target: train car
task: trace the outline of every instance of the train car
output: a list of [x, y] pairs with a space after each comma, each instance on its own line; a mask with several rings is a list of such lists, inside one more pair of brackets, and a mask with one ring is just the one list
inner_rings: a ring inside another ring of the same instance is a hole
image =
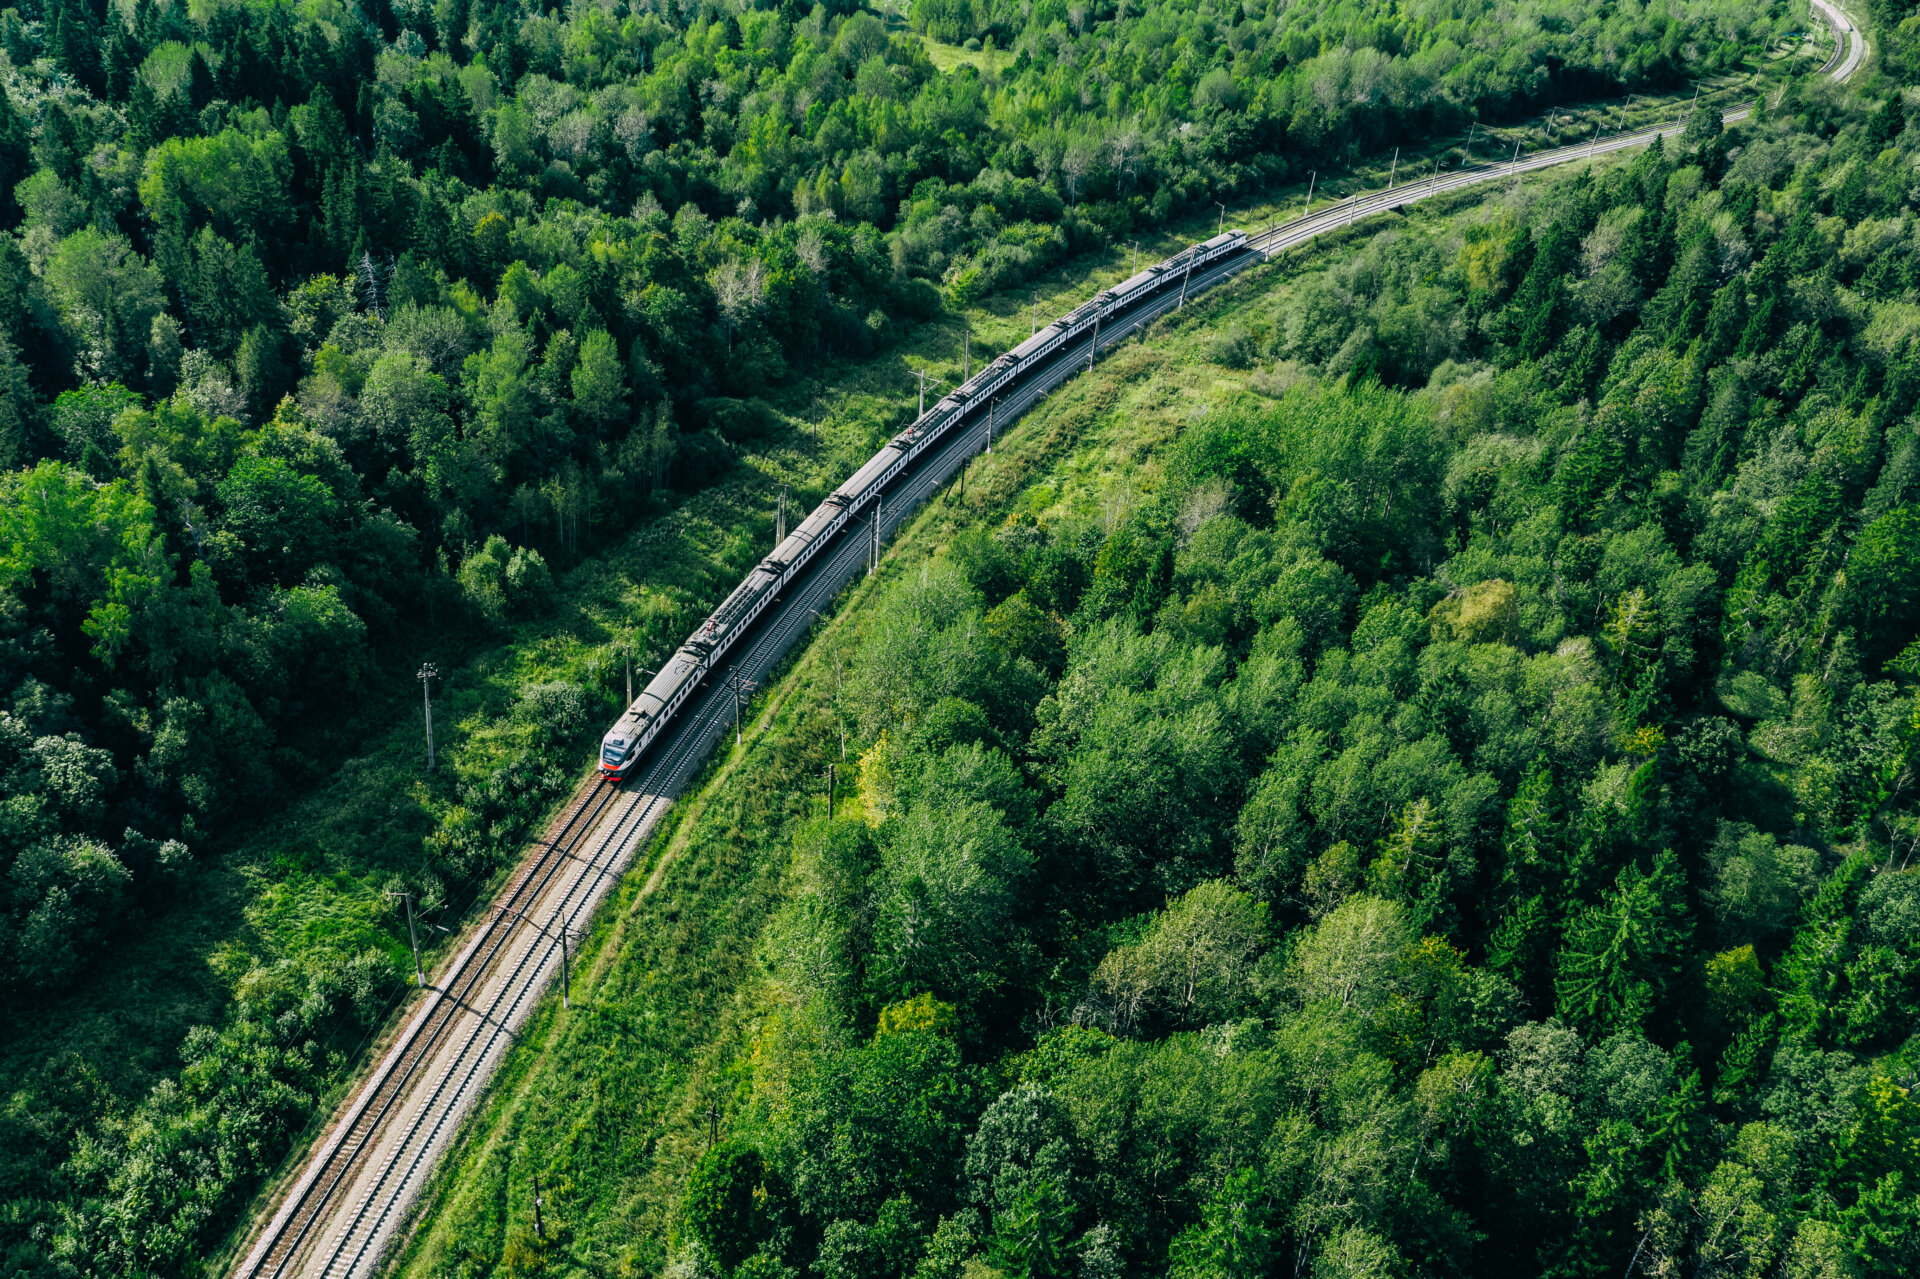
[[1028, 339], [1015, 347], [1011, 353], [1019, 369], [1024, 371], [1036, 361], [1049, 357], [1062, 338], [1064, 331], [1059, 320], [1055, 320], [1041, 328]]
[[1016, 375], [1020, 367], [1010, 352], [998, 357], [961, 386], [958, 392], [969, 405], [983, 396], [991, 396]]
[[1201, 246], [1200, 262], [1210, 262], [1243, 250], [1247, 241], [1246, 232], [1236, 229], [1231, 231], [1226, 231], [1204, 242]]
[[1155, 264], [1135, 274], [1106, 292], [1109, 298], [1105, 313], [1110, 314], [1126, 308], [1155, 290], [1167, 268], [1164, 264]]
[[1237, 229], [1225, 232], [1140, 271], [1098, 296], [1103, 318], [1125, 311], [1160, 290], [1188, 277], [1191, 270], [1243, 251], [1247, 240], [1245, 233]]
[[1063, 338], [1070, 340], [1084, 332], [1104, 314], [1104, 308], [1110, 295], [1103, 291], [1073, 310], [1063, 321]]

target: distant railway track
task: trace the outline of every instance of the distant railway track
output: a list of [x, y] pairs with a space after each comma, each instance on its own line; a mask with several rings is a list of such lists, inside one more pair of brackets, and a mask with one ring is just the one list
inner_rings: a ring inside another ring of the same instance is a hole
[[[1520, 155], [1513, 162], [1473, 166], [1352, 196], [1310, 214], [1281, 224], [1267, 232], [1250, 237], [1249, 248], [1268, 257], [1375, 214], [1394, 210], [1410, 203], [1463, 188], [1651, 144], [1657, 138], [1677, 136], [1685, 130], [1684, 119], [1587, 142]], [[1835, 34], [1835, 50], [1818, 73], [1841, 83], [1851, 78], [1863, 64], [1867, 51], [1866, 41], [1850, 18], [1829, 0], [1809, 0]], [[1726, 122], [1736, 122], [1752, 115], [1753, 102], [1736, 104], [1722, 114]]]
[[[443, 965], [399, 1036], [336, 1117], [233, 1271], [241, 1279], [346, 1278], [376, 1274], [399, 1238], [429, 1176], [558, 969], [563, 951], [555, 931], [584, 926], [729, 724], [733, 675], [755, 681], [769, 674], [843, 585], [864, 567], [873, 525], [864, 519], [848, 525], [763, 616], [725, 667], [712, 673], [626, 783], [587, 782], [538, 843], [458, 954]], [[1684, 128], [1677, 122], [1583, 144], [1534, 153], [1505, 164], [1465, 169], [1353, 196], [1249, 238], [1247, 251], [1195, 271], [1177, 296], [1170, 288], [1061, 351], [1000, 398], [994, 420], [1009, 423], [1094, 360], [1100, 350], [1126, 339], [1191, 296], [1290, 248], [1379, 213], [1466, 187], [1649, 144]], [[875, 519], [883, 540], [988, 442], [984, 415], [973, 410], [889, 488]], [[1810, 0], [1835, 33], [1835, 51], [1820, 73], [1844, 82], [1863, 65], [1867, 45], [1852, 21], [1828, 0]], [[1726, 112], [1729, 121], [1748, 115], [1751, 104]]]

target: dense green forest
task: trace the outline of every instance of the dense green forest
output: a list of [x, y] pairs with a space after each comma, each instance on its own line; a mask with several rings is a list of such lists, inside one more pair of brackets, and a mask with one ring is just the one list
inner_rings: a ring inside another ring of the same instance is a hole
[[[764, 400], [806, 367], [885, 351], [919, 322], [1201, 209], [1371, 152], [1553, 107], [1762, 68], [1776, 38], [1809, 25], [1804, 9], [1700, 3], [1613, 7], [1198, 4], [757, 8], [730, 5], [208, 4], [43, 0], [0, 11], [0, 868], [0, 1007], [17, 1028], [43, 1021], [135, 931], [165, 926], [211, 851], [320, 785], [372, 732], [359, 711], [406, 700], [421, 652], [484, 649], [551, 607], [557, 572], [581, 565], [724, 477], [782, 426]], [[402, 881], [452, 919], [573, 779], [614, 686], [571, 676], [530, 686], [417, 802], [427, 825], [377, 866], [340, 867], [324, 849], [264, 854], [251, 882], [299, 955], [238, 945], [207, 957], [233, 998], [228, 1016], [165, 1047], [165, 1077], [143, 1098], [115, 1093], [112, 1064], [64, 1056], [10, 1071], [0, 1118], [0, 1270], [70, 1275], [191, 1273], [222, 1240], [382, 1015], [403, 959], [396, 918], [361, 918], [361, 902]], [[1346, 301], [1272, 332], [1227, 334], [1226, 360], [1283, 359], [1363, 382], [1418, 385], [1440, 359], [1574, 360], [1591, 394], [1687, 234], [1654, 199], [1644, 224], [1612, 211], [1592, 234], [1638, 274], [1554, 285], [1531, 269], [1526, 229], [1501, 229], [1448, 267], [1478, 290], [1460, 310], [1434, 275], [1359, 329]], [[1831, 361], [1853, 370], [1858, 269], [1897, 295], [1902, 192], [1863, 158], [1820, 207], [1862, 224], [1817, 317], [1826, 346], [1775, 333], [1802, 299], [1797, 275], [1755, 341], [1799, 344], [1791, 395], [1756, 379], [1741, 393], [1789, 415]], [[1816, 185], [1844, 108], [1814, 90], [1802, 125], [1773, 122], [1779, 159], [1717, 214], [1749, 256], [1696, 254], [1695, 274], [1766, 277], [1772, 223]], [[1080, 587], [1022, 585], [1038, 650], [1006, 649], [1008, 704], [992, 709], [1010, 758], [1070, 750], [1026, 721], [1081, 641]], [[1056, 943], [1033, 910], [1137, 911], [1220, 853], [1205, 837], [1099, 906], [1007, 895], [1008, 955], [1045, 956]], [[994, 1006], [1016, 1027], [1034, 1004], [1030, 976], [938, 987], [902, 958], [890, 995], [857, 979], [850, 1018], [932, 988], [975, 1028]], [[1740, 581], [1765, 634], [1813, 625], [1775, 599], [1813, 570], [1799, 564]], [[670, 644], [723, 573], [634, 622], [628, 643]], [[1442, 539], [1353, 575], [1429, 605], [1406, 581], [1449, 549]], [[1852, 661], [1879, 686], [1895, 622], [1854, 620]], [[870, 412], [821, 472], [848, 465], [900, 421], [906, 398]], [[1709, 480], [1690, 473], [1644, 500], [1679, 513]], [[1699, 670], [1679, 693], [1648, 694], [1647, 726], [1712, 682]], [[910, 709], [862, 728], [908, 752]], [[1277, 520], [1285, 494], [1235, 507], [1252, 524]], [[1244, 884], [1283, 909], [1280, 868]], [[1065, 817], [1039, 773], [1034, 823]], [[1137, 1020], [1080, 1019], [1134, 1035], [1173, 1024]], [[1222, 814], [1255, 785], [1220, 774]], [[712, 557], [722, 567], [751, 555], [740, 539]], [[1755, 669], [1797, 698], [1781, 664]], [[1512, 944], [1547, 948], [1545, 922]]]
[[707, 483], [768, 420], [750, 400], [800, 359], [884, 345], [894, 324], [976, 296], [1173, 211], [1346, 154], [1568, 96], [1676, 82], [1689, 58], [1711, 71], [1757, 56], [1788, 17], [1710, 8], [1632, 10], [1578, 24], [1555, 9], [1528, 15], [1526, 41], [1490, 6], [1468, 17], [1339, 10], [1306, 25], [1251, 9], [985, 15], [1021, 52], [1006, 72], [935, 74], [922, 43], [866, 11], [523, 12], [513, 8], [97, 7], [83, 1], [0, 15], [0, 258], [0, 462], [17, 468], [0, 503], [10, 662], [9, 792], [28, 798], [6, 862], [40, 848], [0, 926], [0, 987], [55, 989], [85, 958], [130, 894], [158, 889], [198, 836], [275, 795], [328, 711], [318, 691], [351, 688], [423, 600], [458, 626], [538, 607], [550, 568], [640, 515], [652, 491]]
[[[858, 1279], [1063, 1276], [1776, 1275], [1803, 1279], [1911, 1275], [1920, 1264], [1920, 795], [1920, 324], [1914, 133], [1897, 92], [1850, 107], [1831, 86], [1808, 86], [1733, 131], [1703, 115], [1681, 145], [1379, 234], [1288, 288], [1218, 309], [1205, 354], [1249, 389], [1210, 411], [1121, 354], [1105, 377], [1180, 419], [1179, 433], [1103, 488], [1096, 463], [974, 510], [874, 596], [847, 645], [807, 675], [813, 708], [770, 730], [765, 782], [714, 795], [674, 899], [618, 935], [603, 987], [540, 1047], [482, 1145], [456, 1166], [410, 1274], [653, 1273]], [[817, 782], [840, 726], [856, 778], [828, 821]], [[546, 1188], [546, 1234], [530, 1230], [529, 1178]], [[1123, 417], [1117, 390], [1064, 412]]]
[[[831, 1274], [952, 1274], [976, 1250], [1007, 1274], [1603, 1274], [1902, 1275], [1920, 1263], [1920, 1112], [1908, 1095], [1920, 1063], [1920, 896], [1912, 752], [1920, 735], [1920, 486], [1909, 152], [1898, 99], [1831, 141], [1790, 102], [1761, 129], [1553, 188], [1526, 216], [1483, 223], [1457, 246], [1385, 236], [1257, 332], [1224, 335], [1219, 359], [1282, 358], [1339, 380], [1193, 426], [1171, 450], [1156, 489], [1118, 528], [1020, 517], [966, 536], [882, 604], [847, 690], [867, 742], [860, 775], [866, 818], [812, 831], [795, 852], [800, 888], [772, 948], [798, 1006], [757, 1071], [740, 1143], [714, 1149], [689, 1182], [686, 1241], [731, 1264], [760, 1246]], [[766, 1208], [725, 1196], [765, 1184]]]

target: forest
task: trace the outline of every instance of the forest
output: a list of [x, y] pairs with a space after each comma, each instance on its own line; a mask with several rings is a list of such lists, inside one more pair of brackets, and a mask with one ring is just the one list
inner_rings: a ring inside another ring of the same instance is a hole
[[135, 894], [159, 892], [193, 844], [299, 775], [324, 717], [311, 673], [352, 686], [410, 624], [408, 600], [471, 627], [538, 607], [553, 569], [642, 516], [653, 498], [706, 485], [769, 426], [756, 397], [798, 361], [884, 349], [894, 330], [1179, 211], [1367, 148], [1572, 96], [1678, 82], [1687, 55], [1713, 70], [1756, 56], [1788, 18], [1707, 7], [1623, 10], [1602, 23], [1541, 9], [1518, 42], [1497, 13], [1326, 11], [1315, 23], [1168, 5], [1136, 15], [1034, 12], [1013, 41], [1005, 13], [984, 20], [1020, 50], [1006, 71], [935, 73], [924, 43], [865, 10], [521, 11], [511, 5], [395, 8], [66, 4], [0, 13], [0, 462], [12, 470], [0, 508], [10, 679], [9, 793], [28, 797], [5, 862], [39, 848], [1, 925], [0, 985], [13, 992], [59, 988]]
[[[926, 1256], [1152, 1271], [1232, 1177], [1305, 1266], [1334, 1232], [1383, 1266], [1463, 1264], [1474, 1221], [1509, 1210], [1439, 1119], [1414, 1148], [1406, 1190], [1452, 1206], [1294, 1227], [1281, 1156], [1235, 1165], [1137, 1213], [1061, 1172], [1050, 1184], [1054, 1260], [1010, 1261], [991, 1199], [962, 1198], [959, 1155], [1025, 1027], [1060, 1024], [1026, 1081], [1065, 1099], [1079, 1053], [1192, 1051], [1191, 1033], [1281, 1035], [1299, 940], [1356, 900], [1476, 990], [1475, 1030], [1432, 1031], [1416, 1059], [1343, 1022], [1341, 1048], [1392, 1091], [1452, 1053], [1465, 1096], [1506, 1068], [1522, 1014], [1556, 1008], [1565, 938], [1618, 934], [1586, 1015], [1562, 1009], [1554, 1052], [1638, 1027], [1680, 1081], [1741, 1042], [1754, 1080], [1778, 1042], [1853, 1054], [1898, 1086], [1892, 1039], [1801, 1038], [1779, 975], [1799, 936], [1800, 889], [1863, 857], [1824, 910], [1844, 932], [1903, 819], [1910, 522], [1899, 433], [1908, 415], [1905, 132], [1897, 96], [1860, 105], [1798, 88], [1742, 141], [1702, 128], [1684, 156], [1453, 249], [1369, 249], [1287, 317], [1221, 334], [1218, 361], [1316, 385], [1183, 440], [1162, 494], [1115, 531], [1019, 522], [954, 547], [950, 571], [885, 617], [952, 641], [900, 688], [873, 682], [859, 719], [868, 832], [834, 826], [817, 856], [836, 893], [806, 969], [827, 1027], [897, 1026], [956, 1107], [880, 1198], [807, 1199], [791, 1141], [737, 1154], [792, 1175], [771, 1248], [708, 1240], [731, 1267], [838, 1265], [904, 1274]], [[0, 1009], [25, 1026], [115, 963], [116, 943], [179, 913], [212, 855], [319, 785], [368, 738], [355, 709], [407, 695], [423, 647], [497, 647], [550, 609], [561, 578], [718, 483], [785, 425], [766, 399], [824, 360], [881, 359], [920, 323], [1026, 285], [1084, 255], [1322, 169], [1556, 107], [1753, 71], [1810, 17], [1784, 4], [1126, 4], [731, 5], [39, 0], [0, 11], [0, 875]], [[335, 933], [339, 891], [378, 897], [387, 880], [273, 852], [258, 898], [306, 948], [294, 956], [209, 955], [230, 1006], [163, 1049], [162, 1078], [139, 1097], [116, 1093], [106, 1061], [8, 1062], [0, 1122], [0, 1270], [41, 1275], [197, 1274], [346, 1071], [406, 965], [398, 918]], [[406, 881], [441, 907], [480, 890], [575, 779], [610, 685], [532, 685], [424, 801]], [[979, 824], [978, 919], [934, 922], [976, 958], [926, 957], [919, 902], [948, 836], [932, 816]], [[1152, 958], [1222, 910], [1243, 922], [1233, 979], [1166, 1001]], [[1574, 1267], [1640, 1223], [1639, 1182], [1609, 1163], [1605, 1210], [1532, 1201]], [[1178, 729], [1157, 751], [1215, 740], [1183, 784], [1096, 744], [1132, 714]], [[1748, 1000], [1699, 1034], [1697, 956], [1752, 944], [1723, 974]], [[1721, 938], [1706, 868], [1727, 862], [1768, 905]], [[1846, 1188], [1796, 1194], [1785, 1236], [1881, 1202]], [[1710, 834], [1680, 821], [1754, 769], [1776, 778]], [[1525, 794], [1548, 837], [1508, 879], [1508, 812]], [[1696, 1163], [1738, 1098], [1684, 1115]], [[1690, 1219], [1677, 1205], [1646, 1246], [1685, 1256]], [[1697, 1169], [1642, 1142], [1631, 1157], [1685, 1187]], [[1369, 668], [1365, 626], [1390, 629], [1405, 668]], [[860, 427], [870, 447], [911, 410], [904, 391]], [[1860, 977], [1895, 1025], [1906, 976]], [[959, 747], [978, 753], [976, 782], [939, 771]], [[1243, 668], [1273, 681], [1255, 727]], [[1311, 1126], [1317, 1100], [1261, 1100]], [[1350, 783], [1355, 818], [1316, 806]], [[649, 619], [655, 645], [693, 612]], [[1090, 693], [1130, 689], [1102, 721]], [[1398, 984], [1367, 1007], [1422, 1003]]]
[[[674, 900], [618, 943], [596, 1011], [554, 1031], [535, 1070], [454, 1169], [407, 1274], [584, 1273], [942, 1279], [1049, 1276], [1906, 1276], [1920, 1261], [1920, 813], [1914, 783], [1920, 728], [1920, 242], [1911, 208], [1919, 140], [1899, 91], [1858, 99], [1810, 85], [1733, 129], [1703, 111], [1681, 141], [1435, 222], [1405, 222], [1335, 254], [1293, 286], [1217, 308], [1201, 356], [1248, 389], [1192, 416], [1115, 491], [1042, 484], [957, 517], [861, 609], [855, 639], [810, 675], [814, 708], [768, 739], [767, 781], [720, 810]], [[837, 814], [818, 797], [838, 726], [848, 742]], [[546, 1234], [529, 1229], [528, 1182], [545, 1187]]]

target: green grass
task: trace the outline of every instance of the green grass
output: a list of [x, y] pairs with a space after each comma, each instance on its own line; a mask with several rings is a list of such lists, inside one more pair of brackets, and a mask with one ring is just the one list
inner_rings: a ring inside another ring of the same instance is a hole
[[1015, 56], [1012, 51], [1003, 49], [967, 50], [961, 46], [946, 44], [922, 34], [920, 39], [935, 67], [943, 73], [949, 73], [962, 65], [971, 65], [986, 74], [991, 74], [1011, 64]]

